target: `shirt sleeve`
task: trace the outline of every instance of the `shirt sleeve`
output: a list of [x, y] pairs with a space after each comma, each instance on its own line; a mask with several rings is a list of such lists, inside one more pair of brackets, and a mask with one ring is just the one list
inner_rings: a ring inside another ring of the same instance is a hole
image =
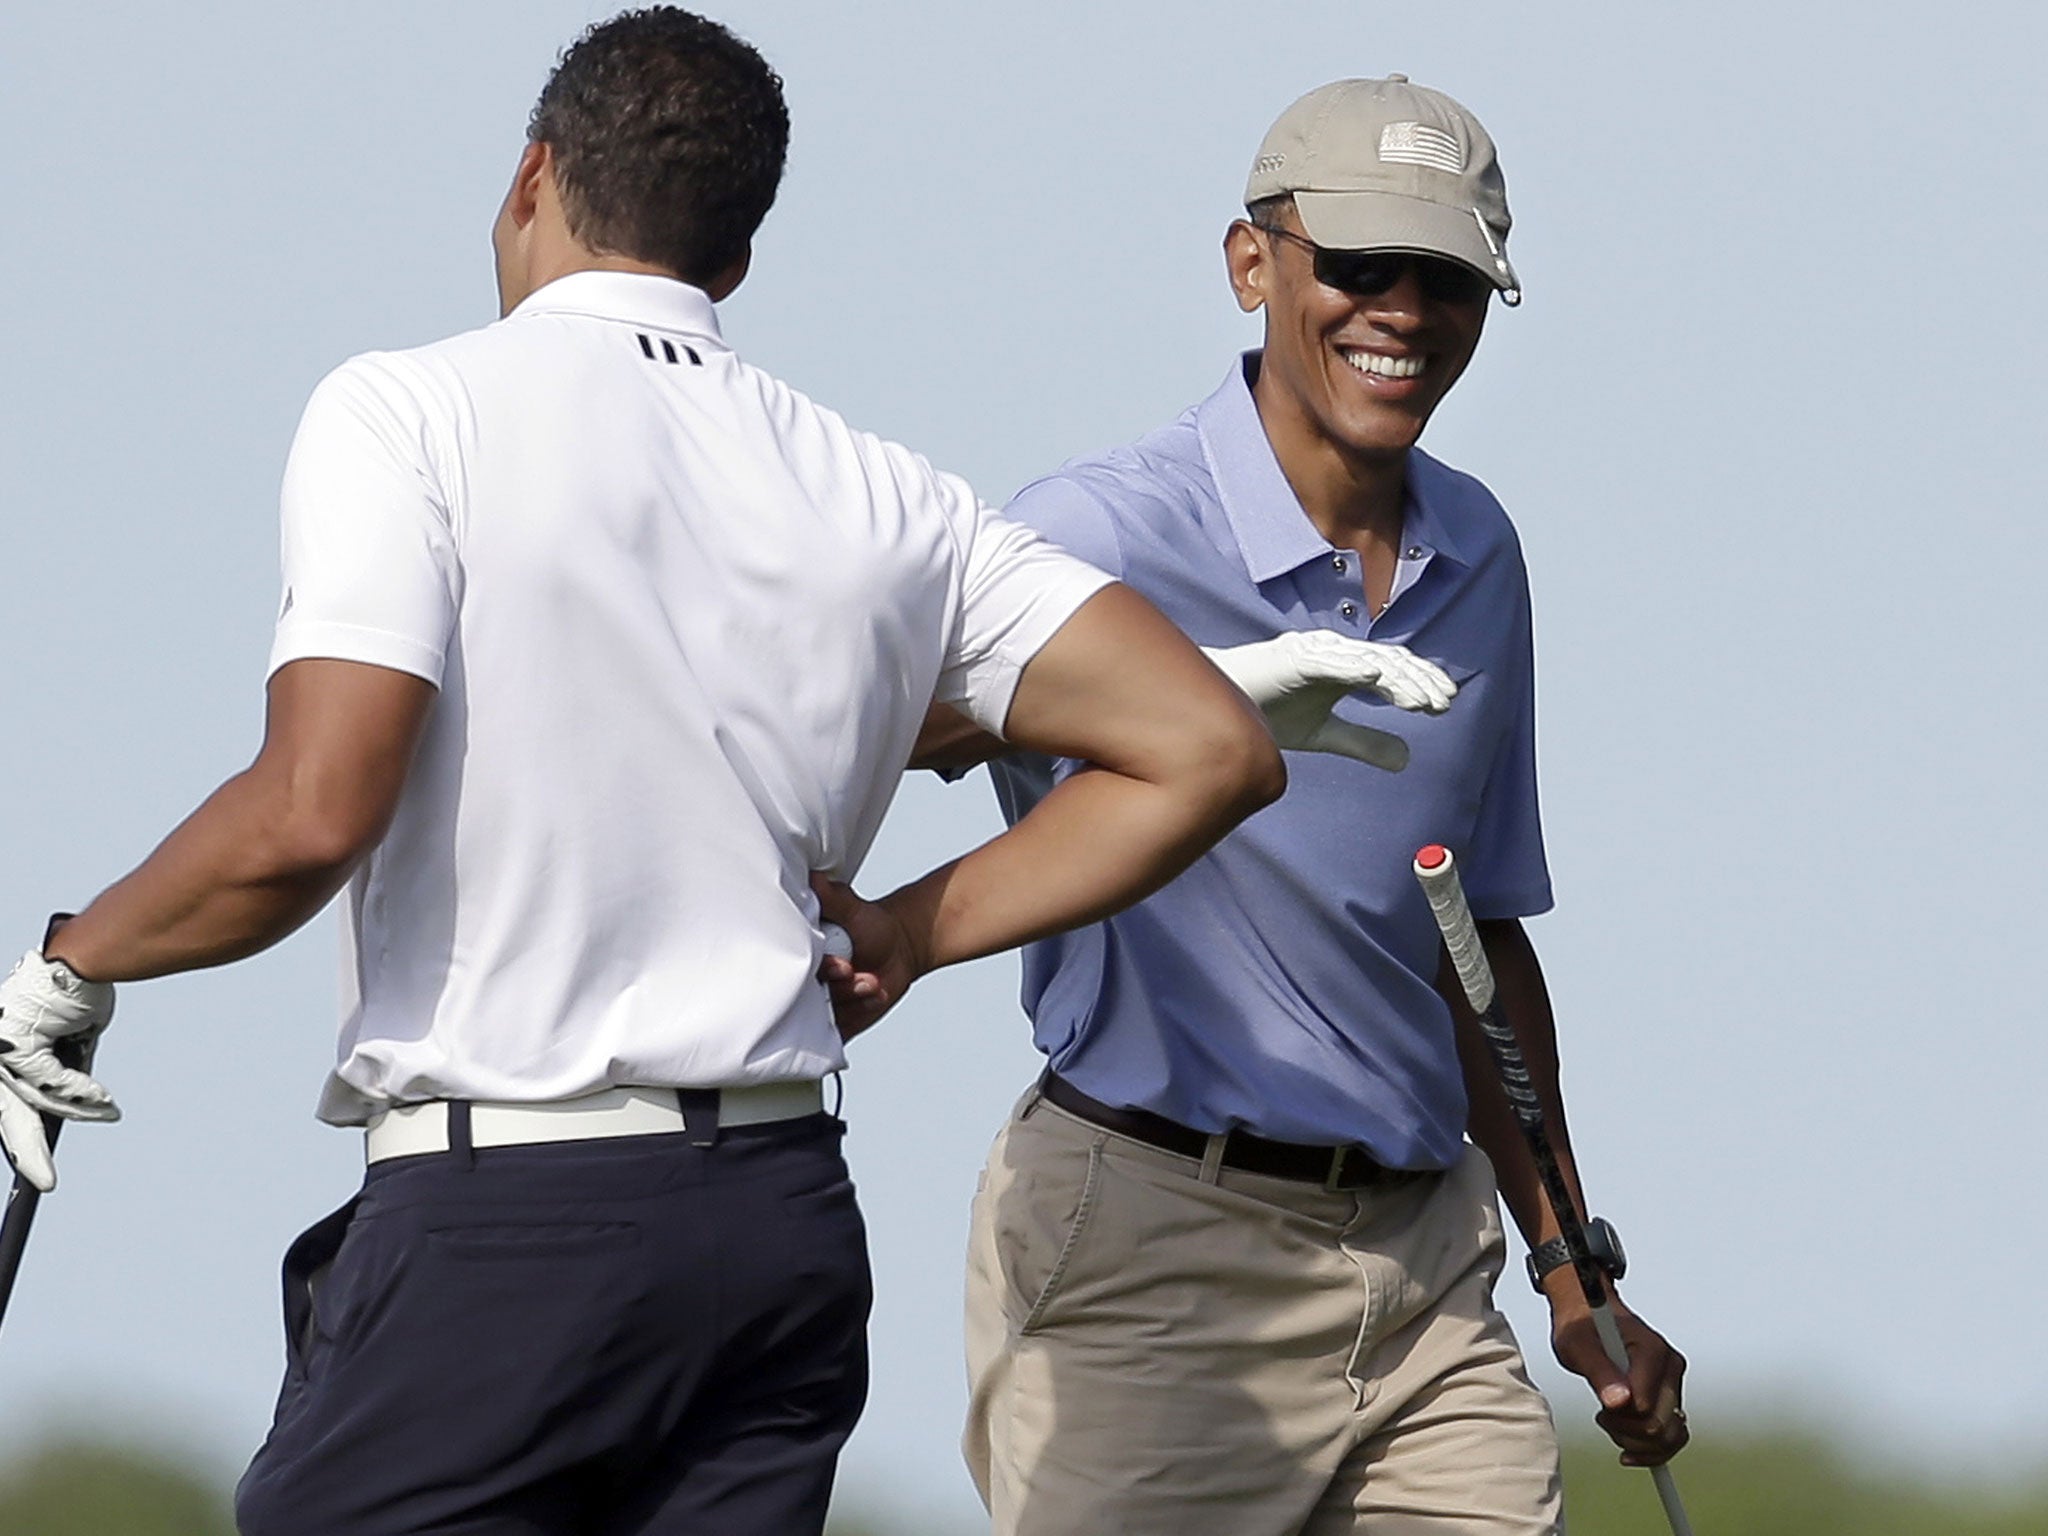
[[958, 706], [982, 728], [1000, 737], [1023, 668], [1084, 603], [1114, 579], [1110, 575], [1061, 550], [1026, 527], [979, 503], [965, 483], [944, 474], [939, 479], [957, 531], [964, 564], [959, 619], [934, 695], [939, 702]]
[[1553, 896], [1541, 828], [1537, 789], [1533, 647], [1525, 598], [1514, 674], [1515, 708], [1483, 789], [1464, 871], [1464, 883], [1475, 918], [1490, 919], [1534, 916], [1552, 908]]
[[282, 604], [270, 658], [270, 672], [301, 658], [331, 658], [367, 663], [420, 676], [439, 688], [463, 582], [447, 503], [434, 473], [429, 421], [416, 396], [374, 358], [356, 358], [322, 380], [308, 403], [288, 460], [281, 497]]

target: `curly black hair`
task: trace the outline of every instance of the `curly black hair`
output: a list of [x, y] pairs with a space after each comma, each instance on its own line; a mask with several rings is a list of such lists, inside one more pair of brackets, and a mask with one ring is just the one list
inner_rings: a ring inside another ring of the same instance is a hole
[[631, 10], [591, 27], [562, 54], [531, 115], [528, 139], [549, 145], [570, 231], [591, 249], [655, 264], [703, 286], [739, 259], [774, 201], [786, 160], [789, 126], [781, 80], [753, 48], [717, 23], [673, 5]]

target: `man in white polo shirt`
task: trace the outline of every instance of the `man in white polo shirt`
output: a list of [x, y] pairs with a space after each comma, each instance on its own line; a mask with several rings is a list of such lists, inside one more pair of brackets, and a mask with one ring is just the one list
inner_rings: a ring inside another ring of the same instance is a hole
[[813, 871], [850, 879], [870, 845], [934, 693], [1020, 746], [1095, 762], [1007, 835], [875, 904], [825, 891], [864, 945], [889, 955], [879, 1009], [921, 972], [1095, 919], [1157, 887], [1282, 785], [1280, 760], [1253, 707], [1143, 600], [979, 505], [966, 487], [743, 364], [722, 340], [712, 305], [738, 285], [781, 173], [788, 125], [777, 78], [745, 43], [691, 13], [661, 6], [592, 28], [550, 77], [494, 233], [503, 320], [430, 347], [354, 358], [314, 392], [283, 485], [283, 593], [263, 749], [135, 871], [53, 932], [0, 989], [0, 1130], [24, 1179], [53, 1180], [37, 1111], [111, 1119], [105, 1090], [58, 1061], [105, 1027], [113, 983], [231, 961], [276, 943], [347, 885], [345, 1025], [321, 1117], [368, 1131], [364, 1190], [297, 1241], [285, 1262], [289, 1366], [271, 1435], [241, 1485], [237, 1518], [248, 1535], [814, 1533], [864, 1391], [868, 1281], [862, 1227], [818, 1080], [841, 1066]]

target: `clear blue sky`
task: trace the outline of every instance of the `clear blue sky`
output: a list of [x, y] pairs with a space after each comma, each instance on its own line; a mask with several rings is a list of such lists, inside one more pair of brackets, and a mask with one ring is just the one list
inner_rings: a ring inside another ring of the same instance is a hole
[[[1375, 3], [744, 4], [720, 11], [784, 72], [794, 113], [793, 168], [726, 325], [739, 349], [865, 425], [911, 442], [1000, 500], [1034, 472], [1154, 426], [1207, 392], [1257, 331], [1229, 302], [1217, 247], [1264, 124], [1324, 78], [1401, 70], [1465, 99], [1502, 145], [1528, 302], [1501, 312], [1427, 442], [1490, 482], [1519, 521], [1536, 585], [1545, 802], [1560, 908], [1532, 926], [1559, 1001], [1571, 1108], [1589, 1186], [1636, 1256], [1629, 1295], [1693, 1357], [1700, 1433], [1744, 1405], [1811, 1406], [1888, 1456], [1945, 1467], [1998, 1465], [2048, 1443], [2048, 1348], [2024, 1307], [2048, 1257], [2033, 1169], [2044, 848], [2039, 574], [2048, 564], [2038, 417], [2044, 401], [2042, 18], [2018, 5], [1396, 6]], [[318, 375], [352, 351], [422, 342], [491, 318], [486, 231], [553, 52], [606, 6], [530, 0], [217, 4], [12, 4], [0, 24], [0, 206], [6, 210], [0, 524], [0, 930], [26, 947], [47, 913], [112, 880], [255, 747], [275, 586], [275, 487], [297, 411]], [[0, 1443], [31, 1436], [48, 1415], [147, 1426], [232, 1467], [265, 1427], [280, 1355], [274, 1266], [288, 1237], [352, 1188], [358, 1147], [310, 1118], [333, 1038], [334, 933], [326, 917], [275, 953], [229, 971], [130, 988], [101, 1061], [130, 1118], [72, 1134], [0, 1347]], [[878, 1266], [875, 1394], [846, 1476], [914, 1510], [972, 1515], [957, 1457], [959, 1248], [981, 1150], [1033, 1067], [1008, 959], [933, 980], [858, 1050], [846, 1097]], [[907, 786], [865, 884], [919, 869], [994, 828], [981, 780]], [[1504, 1298], [1541, 1358], [1537, 1312], [1514, 1283]]]

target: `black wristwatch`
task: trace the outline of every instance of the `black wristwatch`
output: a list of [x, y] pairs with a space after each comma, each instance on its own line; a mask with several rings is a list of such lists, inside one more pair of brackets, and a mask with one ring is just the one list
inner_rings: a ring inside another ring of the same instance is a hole
[[[1605, 1218], [1593, 1217], [1586, 1224], [1587, 1247], [1595, 1263], [1613, 1280], [1619, 1281], [1625, 1275], [1627, 1266], [1625, 1253], [1615, 1228]], [[1526, 1267], [1532, 1286], [1541, 1293], [1546, 1276], [1571, 1262], [1569, 1250], [1560, 1236], [1532, 1249], [1526, 1257]]]

